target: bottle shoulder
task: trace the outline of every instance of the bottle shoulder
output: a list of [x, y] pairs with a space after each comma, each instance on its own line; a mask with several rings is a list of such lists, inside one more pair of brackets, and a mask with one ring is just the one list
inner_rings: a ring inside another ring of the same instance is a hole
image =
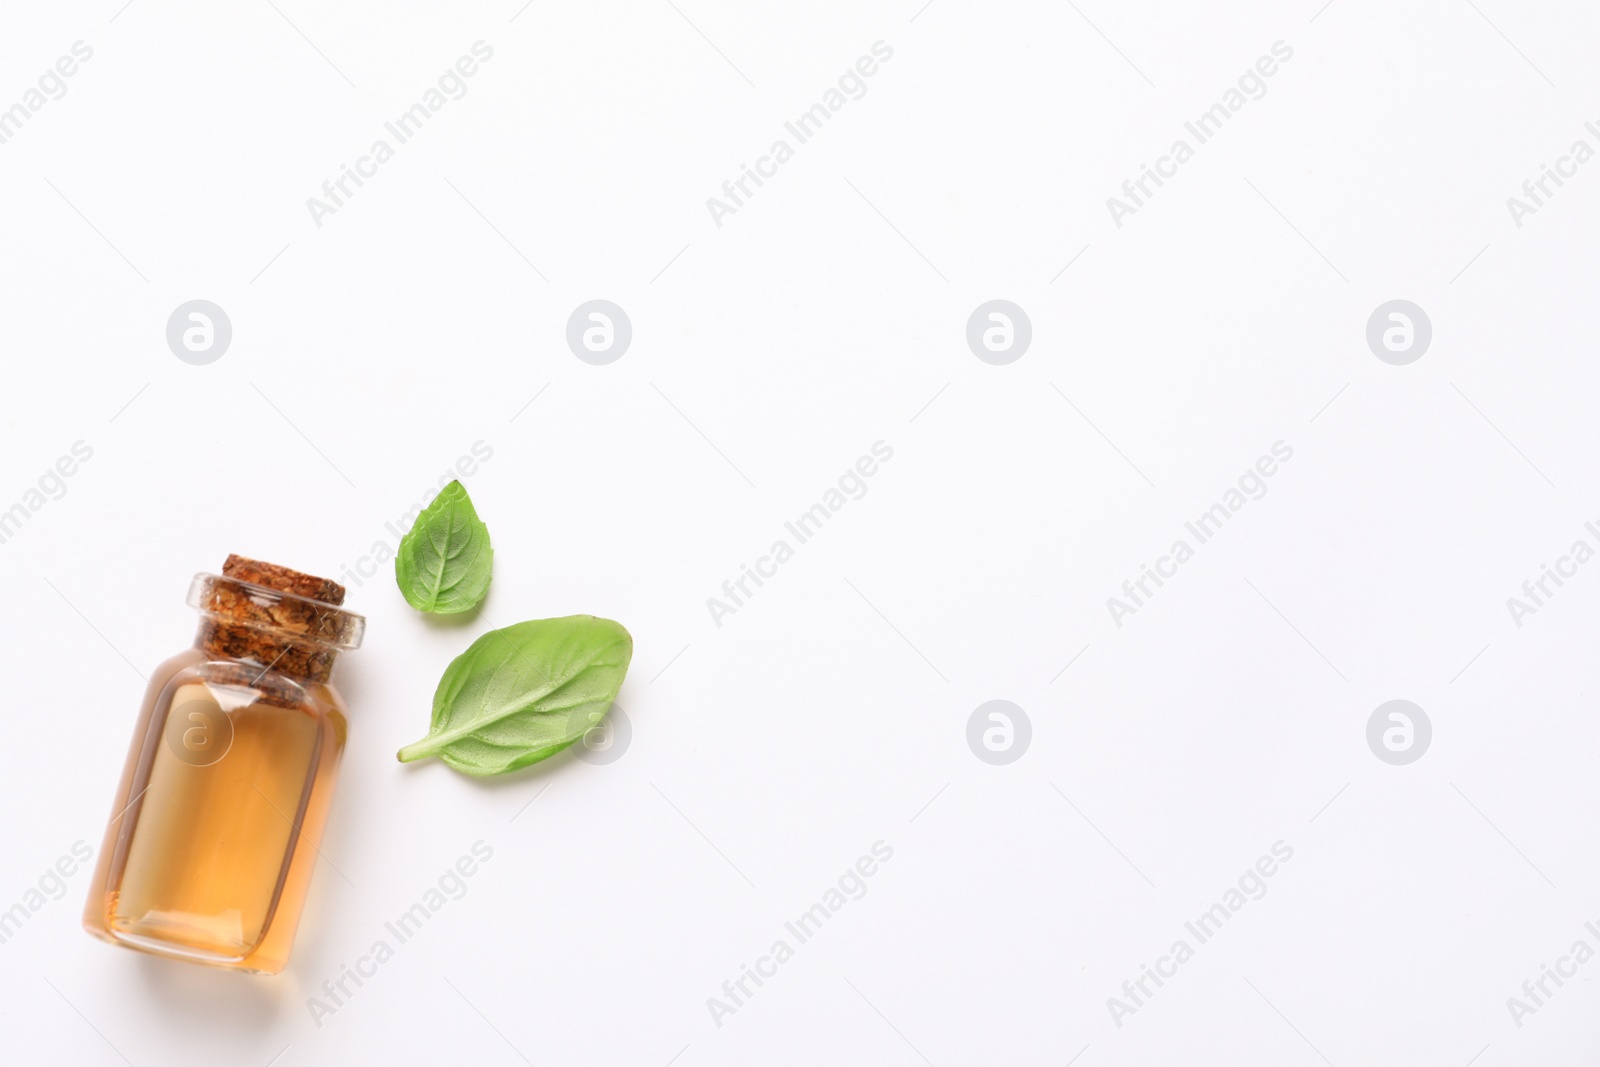
[[168, 700], [187, 685], [202, 686], [216, 694], [225, 706], [259, 704], [291, 709], [336, 721], [342, 734], [347, 714], [346, 705], [337, 690], [327, 682], [314, 682], [284, 674], [246, 661], [215, 658], [199, 648], [190, 648], [171, 657], [158, 666], [150, 678], [149, 693], [153, 703], [165, 695]]
[[149, 677], [149, 689], [152, 696], [158, 694], [180, 673], [206, 661], [207, 657], [200, 649], [190, 647], [168, 658], [158, 665]]

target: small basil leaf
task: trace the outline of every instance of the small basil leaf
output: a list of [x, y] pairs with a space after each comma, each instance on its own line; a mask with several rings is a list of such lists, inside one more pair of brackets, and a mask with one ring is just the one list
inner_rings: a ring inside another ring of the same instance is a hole
[[402, 539], [395, 561], [396, 580], [408, 604], [421, 611], [439, 614], [455, 614], [471, 610], [485, 598], [491, 577], [493, 553], [488, 530], [478, 516], [463, 485], [453, 480], [419, 516], [408, 534]]
[[624, 627], [611, 620], [581, 615], [554, 619], [528, 621], [484, 634], [448, 666], [435, 693], [430, 732], [425, 739], [401, 749], [397, 755], [403, 763], [435, 755], [457, 771], [474, 776], [487, 776], [515, 770], [547, 758], [581, 739], [609, 710], [623, 682], [632, 655], [632, 638]]

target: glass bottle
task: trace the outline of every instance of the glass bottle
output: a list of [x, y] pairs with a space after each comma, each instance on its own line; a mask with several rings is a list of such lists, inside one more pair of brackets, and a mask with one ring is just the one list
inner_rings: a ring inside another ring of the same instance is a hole
[[98, 938], [149, 953], [253, 973], [276, 974], [285, 966], [307, 893], [347, 733], [345, 705], [328, 681], [340, 650], [359, 648], [366, 620], [341, 609], [345, 590], [335, 582], [231, 555], [219, 575], [197, 574], [187, 600], [202, 616], [194, 647], [163, 663], [150, 678], [83, 917], [86, 930]]

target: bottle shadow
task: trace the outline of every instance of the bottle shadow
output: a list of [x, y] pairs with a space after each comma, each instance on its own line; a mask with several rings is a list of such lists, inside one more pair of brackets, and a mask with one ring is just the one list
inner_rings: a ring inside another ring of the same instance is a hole
[[220, 969], [140, 954], [137, 961], [139, 980], [136, 987], [146, 994], [145, 1012], [159, 1020], [158, 1031], [179, 1034], [199, 1029], [259, 1033], [275, 1025], [303, 998], [298, 984], [289, 973], [271, 976], [224, 972]]

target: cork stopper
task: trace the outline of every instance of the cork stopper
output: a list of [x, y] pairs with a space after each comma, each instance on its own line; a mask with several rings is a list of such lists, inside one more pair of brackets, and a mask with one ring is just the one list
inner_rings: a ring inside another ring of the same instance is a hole
[[337, 583], [276, 565], [230, 554], [225, 561], [222, 571], [224, 576], [255, 585], [288, 593], [301, 598], [334, 606], [343, 605], [346, 589]]
[[222, 576], [198, 574], [190, 594], [190, 603], [203, 614], [197, 644], [212, 659], [238, 661], [294, 678], [315, 682], [327, 682], [340, 650], [359, 647], [364, 629], [364, 618], [340, 609], [346, 590], [336, 582], [232, 554], [224, 564]]

